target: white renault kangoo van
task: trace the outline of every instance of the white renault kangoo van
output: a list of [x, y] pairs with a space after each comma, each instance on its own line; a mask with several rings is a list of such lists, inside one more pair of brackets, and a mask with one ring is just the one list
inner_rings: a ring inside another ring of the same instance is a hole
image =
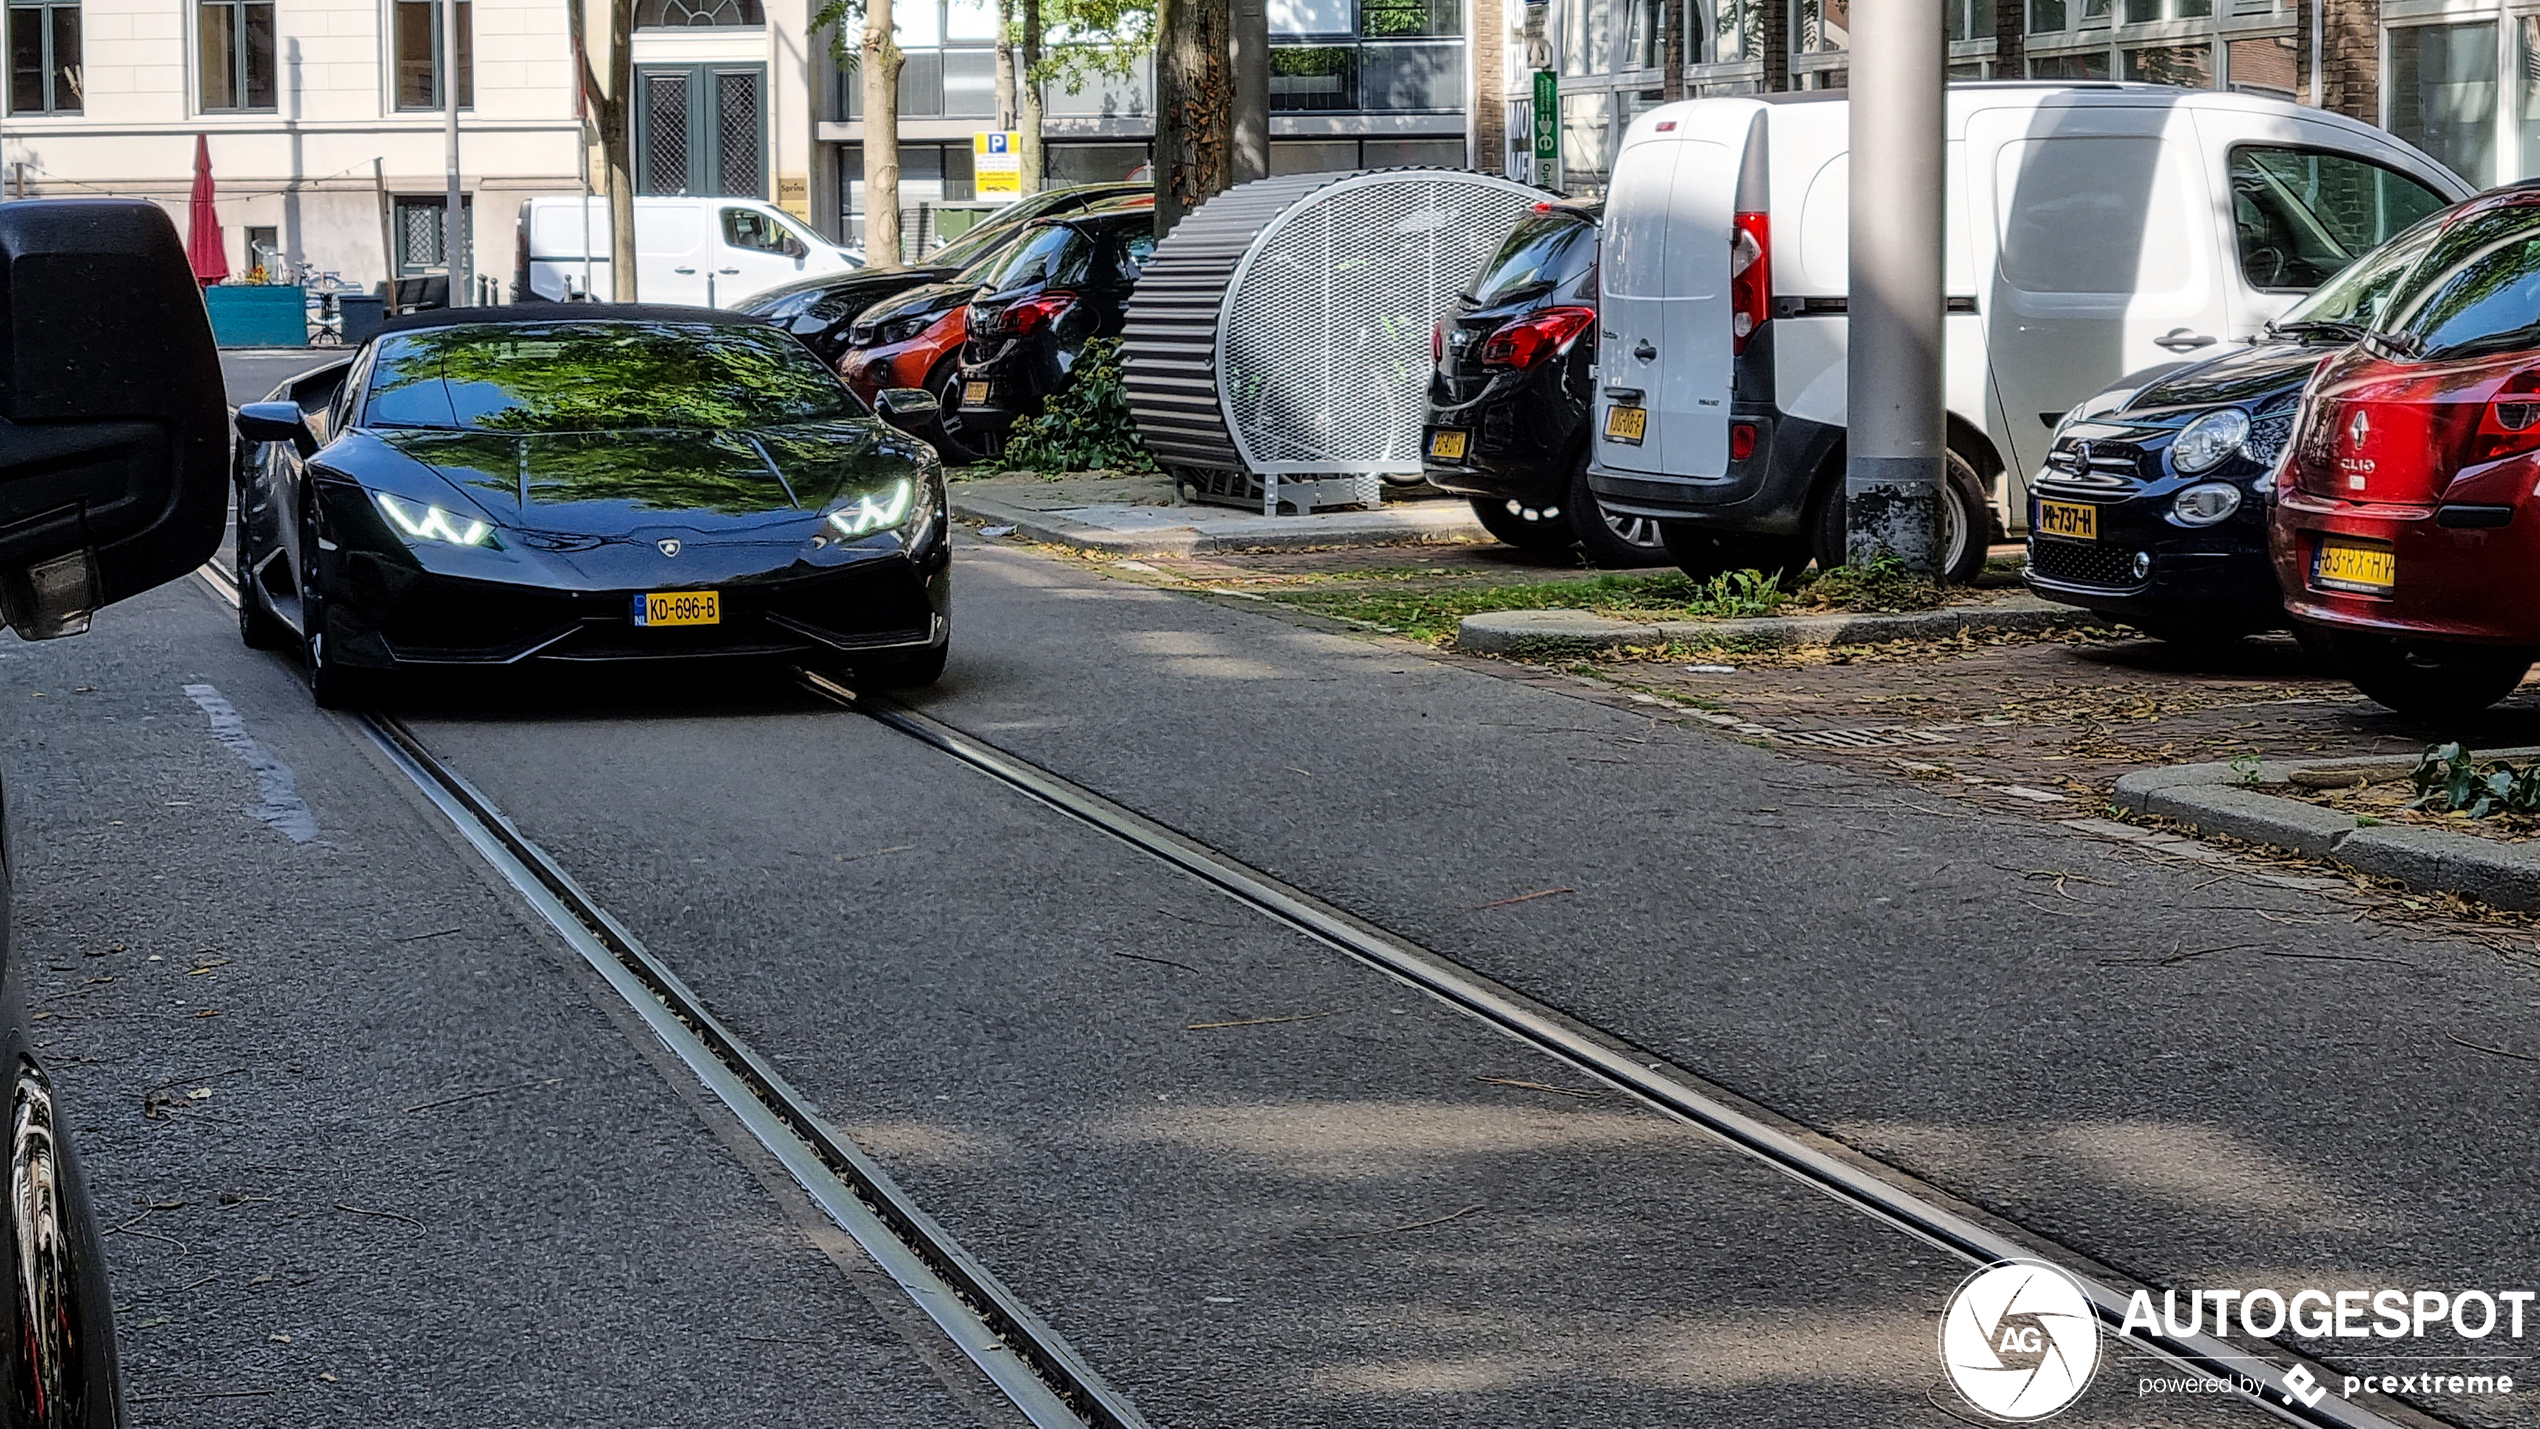
[[[797, 218], [765, 202], [746, 198], [641, 196], [634, 199], [639, 300], [645, 303], [728, 308], [767, 289], [801, 279], [863, 267], [862, 254], [830, 244]], [[613, 293], [609, 204], [607, 198], [537, 197], [523, 202], [519, 224], [517, 295], [523, 301], [609, 300]]]

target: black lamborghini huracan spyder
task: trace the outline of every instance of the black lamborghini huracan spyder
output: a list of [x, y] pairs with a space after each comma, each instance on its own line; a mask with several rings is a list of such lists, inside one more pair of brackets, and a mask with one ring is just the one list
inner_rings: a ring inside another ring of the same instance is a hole
[[[378, 674], [437, 666], [752, 656], [833, 660], [873, 683], [924, 684], [942, 672], [949, 631], [949, 542], [941, 466], [930, 447], [879, 420], [794, 336], [757, 320], [697, 309], [594, 305], [425, 312], [389, 322], [347, 361], [306, 374], [237, 413], [238, 557], [242, 636], [253, 647], [299, 646], [320, 704], [356, 700]], [[889, 391], [881, 403], [895, 421], [923, 422], [926, 393]]]

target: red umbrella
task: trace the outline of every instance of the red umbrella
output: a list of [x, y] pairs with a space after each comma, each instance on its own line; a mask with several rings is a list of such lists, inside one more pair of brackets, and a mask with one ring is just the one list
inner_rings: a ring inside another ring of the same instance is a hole
[[207, 136], [198, 135], [191, 195], [189, 202], [189, 254], [194, 275], [202, 286], [217, 284], [229, 275], [223, 236], [214, 205], [214, 190]]

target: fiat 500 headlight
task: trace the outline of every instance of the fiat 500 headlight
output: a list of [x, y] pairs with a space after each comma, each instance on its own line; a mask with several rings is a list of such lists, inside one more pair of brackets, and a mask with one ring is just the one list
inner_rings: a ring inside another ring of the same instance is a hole
[[2240, 450], [2250, 432], [2250, 423], [2246, 413], [2237, 408], [2222, 408], [2199, 416], [2186, 425], [2172, 445], [2172, 463], [2179, 471], [2192, 474], [2210, 470]]

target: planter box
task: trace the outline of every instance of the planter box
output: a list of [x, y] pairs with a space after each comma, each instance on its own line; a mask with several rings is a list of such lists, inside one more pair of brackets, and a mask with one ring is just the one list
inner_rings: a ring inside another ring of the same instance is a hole
[[203, 291], [217, 345], [223, 347], [306, 346], [308, 338], [305, 289], [297, 285], [216, 285]]

